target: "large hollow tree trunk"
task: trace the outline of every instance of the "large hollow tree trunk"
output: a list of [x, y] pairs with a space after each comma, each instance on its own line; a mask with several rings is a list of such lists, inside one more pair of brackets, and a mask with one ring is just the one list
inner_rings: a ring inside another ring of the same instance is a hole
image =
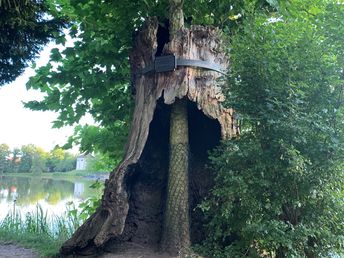
[[[122, 243], [136, 243], [143, 246], [157, 247], [163, 244], [161, 240], [168, 230], [164, 230], [164, 215], [170, 216], [166, 210], [168, 172], [172, 162], [168, 158], [170, 148], [173, 153], [172, 147], [168, 143], [174, 141], [168, 132], [170, 122], [168, 118], [172, 115], [170, 105], [174, 103], [179, 99], [187, 103], [189, 115], [188, 120], [193, 122], [188, 130], [190, 138], [189, 148], [195, 151], [193, 166], [189, 167], [191, 175], [190, 182], [192, 186], [191, 197], [194, 205], [190, 208], [184, 208], [192, 211], [189, 223], [185, 218], [180, 219], [190, 226], [191, 243], [203, 234], [198, 232], [202, 221], [198, 215], [193, 213], [193, 208], [198, 200], [205, 196], [209, 188], [205, 182], [212, 179], [204, 165], [208, 148], [213, 147], [218, 140], [208, 144], [209, 139], [218, 132], [222, 138], [234, 137], [238, 132], [234, 122], [233, 110], [222, 107], [224, 99], [221, 89], [224, 81], [218, 80], [222, 75], [214, 71], [183, 67], [171, 72], [141, 75], [139, 71], [153, 62], [156, 54], [165, 54], [174, 53], [177, 57], [189, 59], [204, 60], [220, 65], [225, 70], [228, 66], [228, 59], [222, 50], [219, 32], [216, 28], [199, 26], [194, 26], [178, 30], [170, 42], [164, 42], [160, 37], [158, 31], [162, 31], [156, 18], [148, 20], [136, 37], [130, 59], [135, 90], [135, 108], [125, 156], [119, 167], [110, 174], [110, 178], [106, 181], [105, 188], [100, 207], [74, 234], [61, 248], [61, 254], [88, 254], [108, 248], [113, 251]], [[213, 131], [207, 133], [208, 127]], [[202, 111], [202, 117], [197, 113]], [[199, 149], [205, 150], [199, 154]], [[201, 135], [200, 130], [206, 132]], [[189, 190], [182, 190], [185, 194]]]

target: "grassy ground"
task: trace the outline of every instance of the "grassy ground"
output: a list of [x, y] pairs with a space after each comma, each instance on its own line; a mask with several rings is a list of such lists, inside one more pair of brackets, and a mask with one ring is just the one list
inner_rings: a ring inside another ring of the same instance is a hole
[[18, 245], [35, 250], [42, 257], [58, 257], [58, 251], [60, 247], [65, 240], [61, 239], [53, 239], [49, 237], [42, 235], [38, 235], [30, 233], [25, 233], [19, 234], [0, 230], [0, 244], [13, 244]]
[[[31, 173], [11, 173], [5, 174], [6, 176], [21, 177], [33, 177], [48, 178], [74, 181], [77, 177], [79, 182], [83, 180], [86, 182], [95, 186], [91, 187], [98, 189], [99, 193], [97, 196], [88, 199], [84, 201], [83, 213], [74, 207], [71, 207], [69, 211], [64, 216], [56, 217], [49, 219], [40, 206], [37, 206], [36, 212], [32, 213], [22, 214], [10, 210], [5, 220], [0, 221], [0, 244], [8, 243], [18, 244], [22, 246], [36, 250], [42, 257], [56, 257], [60, 247], [72, 234], [75, 230], [93, 211], [97, 202], [101, 195], [103, 184], [102, 182], [92, 183], [92, 181], [84, 179], [86, 177], [90, 177], [94, 178], [98, 176], [108, 175], [108, 173], [96, 173], [92, 171], [70, 171], [72, 172], [50, 173], [44, 173], [39, 175], [35, 175]], [[90, 188], [86, 186], [85, 191], [89, 190]]]
[[109, 174], [109, 172], [88, 171], [87, 171], [73, 170], [74, 171], [64, 172], [57, 172], [47, 173], [49, 172], [39, 174], [27, 173], [8, 173], [0, 174], [5, 176], [20, 177], [38, 177], [36, 176], [43, 178], [80, 178], [90, 177], [105, 176]]
[[23, 216], [18, 213], [11, 211], [4, 220], [0, 222], [0, 243], [10, 243], [19, 244], [25, 247], [36, 250], [42, 257], [57, 257], [59, 249], [63, 242], [67, 240], [78, 226], [79, 226], [81, 222], [78, 218], [77, 214], [70, 213], [62, 217], [56, 217], [52, 219], [48, 219], [40, 206], [37, 206], [37, 209], [35, 213], [28, 213]]

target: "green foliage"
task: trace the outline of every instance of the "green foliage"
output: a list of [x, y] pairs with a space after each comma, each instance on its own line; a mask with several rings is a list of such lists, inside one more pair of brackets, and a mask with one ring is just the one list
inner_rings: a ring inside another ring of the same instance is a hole
[[[76, 126], [74, 130], [74, 135], [69, 138], [67, 144], [63, 147], [66, 148], [71, 147], [73, 143], [79, 145], [80, 152], [88, 153], [93, 152], [98, 153], [98, 157], [101, 159], [96, 159], [92, 166], [87, 169], [96, 171], [100, 169], [112, 170], [121, 160], [123, 156], [124, 150], [124, 146], [129, 128], [128, 129], [128, 124], [120, 121], [116, 121], [116, 123], [112, 124], [111, 127], [101, 127], [88, 125], [82, 126]], [[109, 166], [113, 166], [110, 169]], [[95, 161], [99, 161], [98, 163]]]
[[75, 226], [74, 230], [75, 230], [94, 213], [99, 206], [101, 202], [101, 198], [104, 188], [104, 183], [101, 181], [97, 180], [97, 181], [90, 185], [89, 188], [90, 188], [97, 191], [96, 192], [94, 196], [88, 198], [79, 204], [77, 208], [74, 204], [73, 202], [69, 203], [69, 209], [67, 213], [69, 218], [73, 221], [73, 225]]
[[80, 222], [82, 222], [89, 218], [96, 210], [99, 206], [101, 202], [101, 194], [103, 193], [104, 187], [104, 182], [98, 180], [89, 186], [92, 189], [94, 189], [98, 192], [93, 196], [88, 198], [84, 201], [80, 203], [78, 207], [74, 207], [73, 209], [70, 209], [68, 213], [73, 217], [77, 218]]
[[45, 162], [41, 156], [36, 153], [32, 156], [32, 165], [30, 171], [31, 173], [36, 174], [42, 174], [45, 169]]
[[[27, 144], [29, 145], [23, 145], [20, 150], [20, 154], [21, 158], [20, 158], [18, 171], [21, 172], [32, 172], [36, 173], [37, 172], [38, 174], [44, 171], [45, 169], [45, 160], [47, 156], [47, 153], [41, 148], [32, 144]], [[11, 172], [17, 172], [15, 171], [17, 170], [13, 171]]]
[[10, 153], [11, 155], [11, 159], [8, 166], [7, 172], [18, 172], [21, 161], [21, 150], [17, 148], [14, 148], [12, 152]]
[[252, 16], [256, 11], [261, 11], [272, 12], [277, 11], [281, 7], [285, 7], [285, 3], [291, 2], [290, 1], [264, 0], [224, 0], [216, 1], [198, 0], [193, 1], [185, 1], [184, 6], [184, 12], [187, 17], [192, 17], [192, 24], [212, 25], [220, 28], [226, 30], [227, 33], [232, 33], [237, 30], [238, 26], [242, 22], [243, 18]]
[[10, 149], [8, 145], [6, 144], [0, 144], [0, 173], [3, 173], [8, 171], [9, 163], [8, 158], [10, 154]]
[[110, 172], [118, 165], [121, 160], [117, 159], [117, 160], [111, 157], [107, 154], [97, 153], [94, 158], [87, 161], [87, 170], [91, 171], [106, 172]]
[[[239, 138], [223, 144], [212, 156], [213, 165], [218, 174], [212, 196], [200, 206], [207, 212], [210, 219], [207, 250], [212, 256], [223, 257], [261, 256], [296, 257], [328, 256], [333, 251], [340, 251], [343, 247], [343, 164], [343, 56], [344, 18], [342, 1], [299, 0], [279, 1], [274, 0], [236, 1], [221, 0], [217, 1], [185, 1], [185, 15], [188, 24], [203, 24], [219, 26], [231, 37], [231, 73], [227, 96], [228, 104], [237, 110], [242, 133]], [[130, 77], [128, 57], [132, 46], [132, 38], [147, 17], [156, 15], [163, 26], [168, 14], [168, 1], [141, 1], [137, 0], [109, 1], [95, 1], [57, 0], [50, 2], [73, 22], [68, 32], [74, 41], [74, 46], [65, 46], [66, 39], [60, 38], [61, 47], [51, 51], [51, 63], [37, 69], [37, 75], [30, 80], [27, 87], [40, 90], [47, 94], [43, 101], [31, 101], [25, 105], [33, 110], [52, 110], [60, 113], [54, 127], [76, 124], [86, 113], [90, 113], [99, 124], [98, 128], [94, 126], [77, 127], [74, 136], [70, 138], [69, 146], [74, 142], [80, 142], [83, 150], [101, 152], [119, 159], [129, 125], [133, 103], [130, 94]]]
[[43, 1], [39, 0], [19, 1], [14, 0], [12, 1], [1, 1], [0, 6], [0, 86], [4, 84], [12, 81], [23, 72], [24, 68], [27, 67], [28, 63], [34, 59], [43, 46], [56, 36], [57, 36], [64, 23], [62, 19], [55, 19], [49, 16], [48, 5]]
[[20, 244], [26, 247], [35, 249], [44, 257], [53, 257], [57, 256], [60, 247], [73, 233], [80, 224], [79, 220], [69, 214], [64, 216], [49, 219], [41, 206], [37, 205], [36, 211], [31, 213], [27, 213], [23, 215], [14, 210], [8, 213], [8, 214], [0, 223], [0, 241], [12, 241]]
[[28, 173], [39, 174], [43, 172], [65, 172], [70, 171], [75, 169], [76, 165], [76, 156], [66, 151], [61, 148], [57, 147], [49, 153], [45, 151], [41, 148], [32, 144], [24, 145], [19, 149], [15, 148], [12, 150], [10, 150], [9, 146], [5, 144], [0, 144], [0, 172], [11, 173]]
[[47, 160], [46, 164], [49, 172], [65, 172], [74, 170], [76, 167], [76, 159], [75, 155], [72, 154], [67, 152], [61, 148], [57, 147], [53, 150], [52, 150]]
[[[54, 127], [77, 124], [86, 113], [90, 113], [98, 124], [98, 128], [89, 126], [77, 127], [75, 134], [65, 147], [70, 147], [73, 141], [81, 142], [82, 151], [101, 152], [116, 160], [120, 160], [124, 146], [124, 140], [128, 133], [133, 105], [130, 88], [131, 80], [129, 61], [129, 55], [132, 47], [133, 37], [148, 17], [157, 16], [163, 27], [168, 16], [168, 0], [158, 1], [127, 0], [115, 1], [77, 1], [53, 0], [51, 6], [56, 8], [72, 22], [68, 34], [65, 38], [60, 40], [61, 46], [51, 51], [50, 61], [47, 65], [36, 69], [37, 75], [31, 78], [26, 87], [33, 89], [37, 89], [47, 94], [43, 101], [29, 101], [25, 106], [34, 110], [51, 110], [59, 113], [59, 117], [54, 123]], [[240, 20], [230, 18], [238, 14], [243, 15], [260, 8], [274, 10], [269, 1], [261, 0], [248, 1], [234, 0], [207, 1], [199, 0], [195, 1], [185, 1], [185, 17], [189, 24], [207, 24], [220, 26], [228, 31], [240, 24]], [[66, 40], [70, 36], [75, 44], [71, 46], [65, 45]]]
[[344, 32], [342, 24], [344, 19], [344, 6], [335, 2], [317, 3], [313, 1], [304, 1], [298, 11], [277, 21], [266, 15], [257, 15], [252, 19], [248, 19], [238, 34], [232, 39], [231, 52], [232, 65], [227, 97], [228, 102], [237, 112], [241, 124], [242, 136], [223, 143], [211, 156], [212, 163], [217, 174], [216, 183], [210, 198], [200, 206], [210, 218], [208, 239], [205, 245], [207, 251], [214, 257], [304, 257], [328, 257], [332, 254], [343, 252], [344, 213], [343, 164], [344, 157], [343, 110], [343, 81], [344, 53], [342, 46]]

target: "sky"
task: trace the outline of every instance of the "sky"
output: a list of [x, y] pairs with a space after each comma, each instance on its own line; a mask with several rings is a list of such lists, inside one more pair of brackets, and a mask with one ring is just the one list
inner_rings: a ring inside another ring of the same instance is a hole
[[[35, 74], [33, 69], [27, 68], [24, 73], [13, 82], [0, 87], [0, 144], [5, 143], [12, 149], [15, 148], [19, 148], [23, 145], [30, 144], [34, 144], [48, 151], [52, 150], [56, 145], [63, 145], [69, 136], [73, 133], [73, 126], [65, 127], [58, 129], [52, 129], [52, 122], [58, 117], [57, 113], [45, 111], [32, 111], [23, 107], [23, 102], [33, 100], [41, 100], [44, 95], [40, 91], [32, 90], [27, 90], [25, 85], [29, 78], [31, 76]], [[40, 54], [37, 60], [37, 67], [47, 63], [49, 59], [49, 53], [54, 44], [48, 44]], [[91, 119], [88, 117], [88, 123], [92, 123]], [[77, 147], [71, 151], [78, 152]]]

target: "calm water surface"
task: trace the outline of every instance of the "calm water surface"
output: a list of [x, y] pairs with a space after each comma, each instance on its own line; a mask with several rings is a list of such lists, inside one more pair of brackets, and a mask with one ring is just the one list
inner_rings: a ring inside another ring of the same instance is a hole
[[28, 212], [34, 212], [37, 208], [37, 204], [39, 204], [49, 217], [55, 215], [59, 216], [64, 214], [67, 210], [68, 204], [72, 202], [77, 206], [82, 201], [89, 197], [95, 196], [99, 191], [92, 189], [89, 186], [95, 181], [87, 180], [77, 180], [73, 181], [69, 180], [53, 179], [46, 179], [38, 177], [12, 177], [0, 176], [0, 221], [14, 208], [24, 214]]

